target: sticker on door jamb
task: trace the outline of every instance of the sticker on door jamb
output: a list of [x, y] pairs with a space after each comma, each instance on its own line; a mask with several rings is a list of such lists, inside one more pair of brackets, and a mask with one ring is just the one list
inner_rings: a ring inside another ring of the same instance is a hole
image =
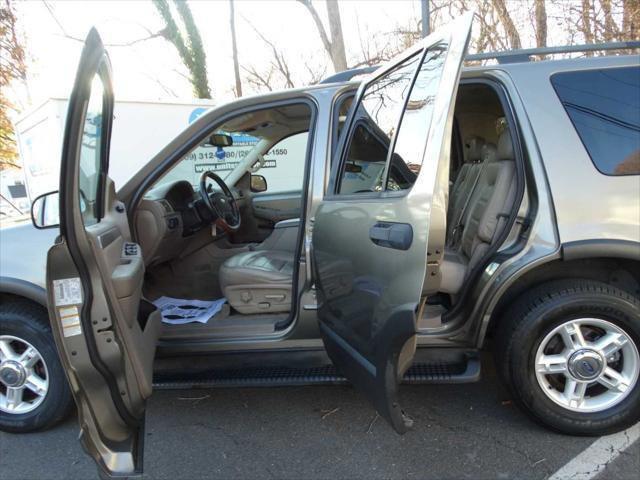
[[69, 337], [82, 334], [82, 330], [80, 321], [79, 310], [75, 305], [71, 307], [66, 307], [58, 308], [58, 313], [59, 315], [64, 337]]
[[78, 277], [56, 280], [53, 281], [54, 298], [54, 304], [57, 306], [80, 304], [82, 303], [82, 287], [80, 277]]

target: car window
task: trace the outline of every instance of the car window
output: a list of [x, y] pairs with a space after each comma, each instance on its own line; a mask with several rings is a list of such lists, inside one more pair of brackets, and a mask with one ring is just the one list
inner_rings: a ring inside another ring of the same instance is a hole
[[587, 151], [597, 169], [604, 174], [613, 175], [640, 174], [640, 67], [624, 67], [618, 68], [565, 72], [556, 74], [551, 77], [552, 84]]
[[387, 190], [402, 190], [410, 188], [414, 184], [422, 164], [423, 153], [420, 147], [424, 145], [424, 139], [430, 127], [434, 102], [440, 82], [441, 74], [446, 55], [446, 49], [438, 46], [428, 49], [404, 110], [398, 131], [390, 164], [388, 180], [386, 186]]
[[254, 168], [254, 173], [264, 176], [267, 182], [267, 188], [266, 193], [274, 193], [302, 191], [306, 155], [307, 151], [308, 132], [302, 132], [290, 136], [275, 144], [264, 156], [264, 161], [259, 168]]
[[[190, 152], [164, 175], [155, 186], [171, 183], [181, 180], [188, 180], [195, 189], [199, 188], [200, 177], [203, 172], [209, 170], [215, 172], [224, 180], [239, 166], [241, 162], [257, 145], [262, 139], [243, 133], [217, 130], [222, 133], [232, 136], [233, 145], [225, 147], [218, 147], [203, 143]], [[254, 173], [264, 176], [267, 181], [267, 192], [274, 193], [289, 191], [301, 191], [303, 180], [307, 147], [308, 132], [302, 132], [285, 138], [273, 146], [263, 157], [264, 161], [254, 166]]]
[[233, 145], [224, 147], [213, 146], [205, 142], [199, 145], [185, 156], [161, 178], [157, 185], [161, 185], [183, 180], [189, 181], [195, 189], [199, 188], [200, 177], [203, 172], [209, 170], [215, 172], [224, 180], [256, 146], [260, 139], [241, 132], [229, 132], [218, 129], [217, 133], [229, 135], [233, 138]]
[[91, 91], [83, 126], [80, 150], [79, 173], [78, 183], [79, 187], [80, 209], [85, 227], [99, 222], [98, 211], [99, 191], [101, 187], [100, 176], [101, 164], [103, 105], [104, 87], [101, 79], [97, 74], [91, 84]]
[[384, 183], [383, 174], [392, 137], [395, 130], [419, 60], [420, 55], [416, 54], [367, 86], [355, 112], [355, 122], [351, 129], [347, 152], [341, 171], [338, 193], [347, 194], [380, 191]]

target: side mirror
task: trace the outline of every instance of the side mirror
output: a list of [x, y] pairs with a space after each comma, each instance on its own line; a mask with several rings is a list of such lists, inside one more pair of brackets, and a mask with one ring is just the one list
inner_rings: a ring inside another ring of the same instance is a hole
[[59, 200], [58, 191], [53, 191], [41, 195], [34, 199], [31, 205], [31, 219], [34, 226], [39, 229], [55, 228], [59, 226]]
[[212, 146], [219, 147], [229, 147], [233, 145], [233, 138], [229, 135], [221, 133], [217, 133], [210, 135], [209, 142]]
[[264, 176], [260, 175], [251, 175], [250, 184], [250, 188], [251, 192], [256, 193], [265, 192], [267, 189], [267, 182]]
[[362, 172], [362, 168], [361, 166], [354, 163], [348, 163], [348, 161], [345, 165], [345, 171], [351, 173], [360, 173]]

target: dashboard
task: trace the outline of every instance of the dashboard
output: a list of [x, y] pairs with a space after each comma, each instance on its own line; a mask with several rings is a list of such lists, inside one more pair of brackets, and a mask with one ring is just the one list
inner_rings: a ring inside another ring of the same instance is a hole
[[[157, 264], [176, 257], [185, 249], [192, 238], [205, 229], [209, 229], [216, 219], [205, 205], [200, 193], [187, 181], [182, 180], [159, 186], [147, 192], [138, 206], [134, 214], [134, 225], [138, 242], [142, 248], [146, 265]], [[242, 209], [245, 201], [243, 191], [230, 187], [238, 206]]]

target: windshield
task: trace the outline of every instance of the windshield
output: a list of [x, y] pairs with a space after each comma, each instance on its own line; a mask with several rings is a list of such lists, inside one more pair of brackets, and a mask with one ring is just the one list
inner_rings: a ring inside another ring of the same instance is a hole
[[[215, 146], [205, 142], [197, 147], [188, 154], [158, 182], [157, 187], [180, 180], [188, 180], [194, 188], [198, 187], [201, 174], [208, 170], [215, 172], [224, 180], [237, 168], [241, 168], [240, 164], [258, 145], [260, 138], [240, 132], [232, 132], [218, 131], [218, 133], [230, 136], [234, 143], [230, 146]], [[264, 157], [266, 162], [272, 152], [268, 152]]]

